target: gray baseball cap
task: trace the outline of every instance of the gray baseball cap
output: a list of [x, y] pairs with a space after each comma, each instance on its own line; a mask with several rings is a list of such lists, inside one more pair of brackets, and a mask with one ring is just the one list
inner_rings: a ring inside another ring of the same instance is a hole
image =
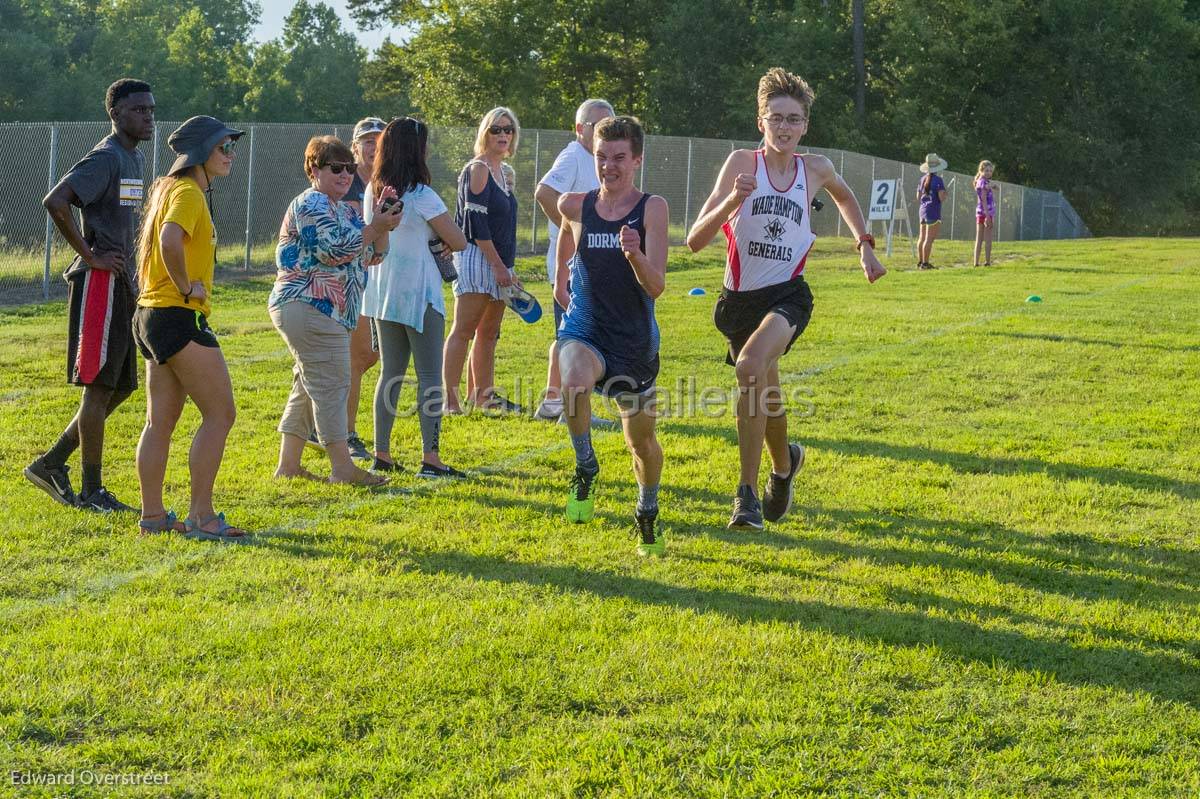
[[245, 132], [230, 127], [214, 117], [201, 115], [189, 118], [169, 135], [167, 142], [170, 148], [179, 155], [166, 174], [174, 175], [188, 168], [205, 163], [214, 148], [226, 137], [236, 140], [242, 136]]
[[368, 117], [361, 120], [355, 125], [352, 137], [352, 142], [356, 142], [364, 136], [376, 133], [382, 133], [387, 124], [381, 119], [377, 117]]

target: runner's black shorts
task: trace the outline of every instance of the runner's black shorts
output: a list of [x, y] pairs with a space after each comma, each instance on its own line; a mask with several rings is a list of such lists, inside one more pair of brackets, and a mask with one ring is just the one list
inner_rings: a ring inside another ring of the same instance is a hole
[[198, 311], [180, 307], [138, 307], [134, 314], [133, 331], [137, 346], [144, 358], [162, 365], [181, 351], [192, 341], [206, 347], [219, 348], [219, 344], [204, 315]]
[[811, 291], [802, 275], [787, 282], [741, 292], [723, 288], [719, 299], [714, 309], [714, 322], [718, 330], [725, 336], [729, 343], [726, 360], [729, 365], [735, 365], [737, 357], [749, 338], [769, 314], [778, 313], [794, 327], [794, 332], [785, 349], [785, 354], [809, 323], [814, 305]]
[[137, 301], [117, 273], [88, 268], [68, 276], [68, 324], [67, 381], [76, 385], [96, 385], [115, 390], [134, 390], [137, 386], [138, 361], [132, 334], [132, 320]]

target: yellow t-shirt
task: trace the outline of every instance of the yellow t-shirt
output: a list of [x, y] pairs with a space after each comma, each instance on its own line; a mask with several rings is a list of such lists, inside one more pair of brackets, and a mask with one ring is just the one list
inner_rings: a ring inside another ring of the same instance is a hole
[[190, 177], [182, 177], [168, 189], [168, 194], [153, 221], [153, 237], [145, 284], [137, 303], [145, 307], [180, 307], [197, 310], [207, 317], [211, 311], [210, 300], [186, 302], [168, 274], [160, 249], [160, 232], [165, 224], [174, 223], [183, 229], [185, 235], [183, 249], [189, 282], [199, 281], [203, 284], [207, 297], [211, 299], [217, 237], [204, 194], [196, 181]]

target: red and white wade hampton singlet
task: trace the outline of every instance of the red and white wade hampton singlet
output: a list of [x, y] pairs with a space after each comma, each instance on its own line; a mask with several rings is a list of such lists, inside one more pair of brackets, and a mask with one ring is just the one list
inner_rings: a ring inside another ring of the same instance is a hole
[[755, 152], [755, 174], [757, 186], [722, 229], [728, 241], [724, 287], [734, 291], [747, 291], [787, 282], [802, 273], [807, 256], [815, 241], [808, 214], [809, 202], [806, 168], [801, 154], [794, 154], [796, 173], [790, 185], [780, 188], [772, 184], [762, 151]]

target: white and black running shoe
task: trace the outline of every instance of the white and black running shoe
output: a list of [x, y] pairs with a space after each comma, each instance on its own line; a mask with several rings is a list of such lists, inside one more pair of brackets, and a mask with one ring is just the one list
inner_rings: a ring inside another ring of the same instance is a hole
[[121, 502], [105, 488], [101, 486], [86, 497], [80, 496], [76, 506], [82, 510], [102, 513], [121, 512], [139, 512], [139, 509], [132, 507]]
[[420, 478], [449, 479], [464, 479], [468, 477], [467, 474], [450, 466], [438, 467], [423, 461], [421, 467], [416, 476]]
[[77, 501], [76, 495], [70, 483], [68, 472], [70, 467], [64, 465], [53, 467], [48, 466], [39, 458], [24, 469], [24, 475], [31, 483], [45, 492], [53, 499], [63, 505], [75, 506]]
[[764, 517], [768, 521], [776, 522], [789, 512], [793, 503], [794, 491], [793, 485], [795, 476], [803, 468], [805, 457], [805, 448], [798, 444], [792, 442], [789, 446], [790, 460], [790, 470], [786, 477], [780, 477], [773, 472], [769, 476], [762, 503]]
[[738, 491], [733, 503], [733, 512], [728, 525], [729, 529], [750, 530], [763, 530], [763, 520], [762, 507], [751, 486], [744, 485], [739, 487]]

